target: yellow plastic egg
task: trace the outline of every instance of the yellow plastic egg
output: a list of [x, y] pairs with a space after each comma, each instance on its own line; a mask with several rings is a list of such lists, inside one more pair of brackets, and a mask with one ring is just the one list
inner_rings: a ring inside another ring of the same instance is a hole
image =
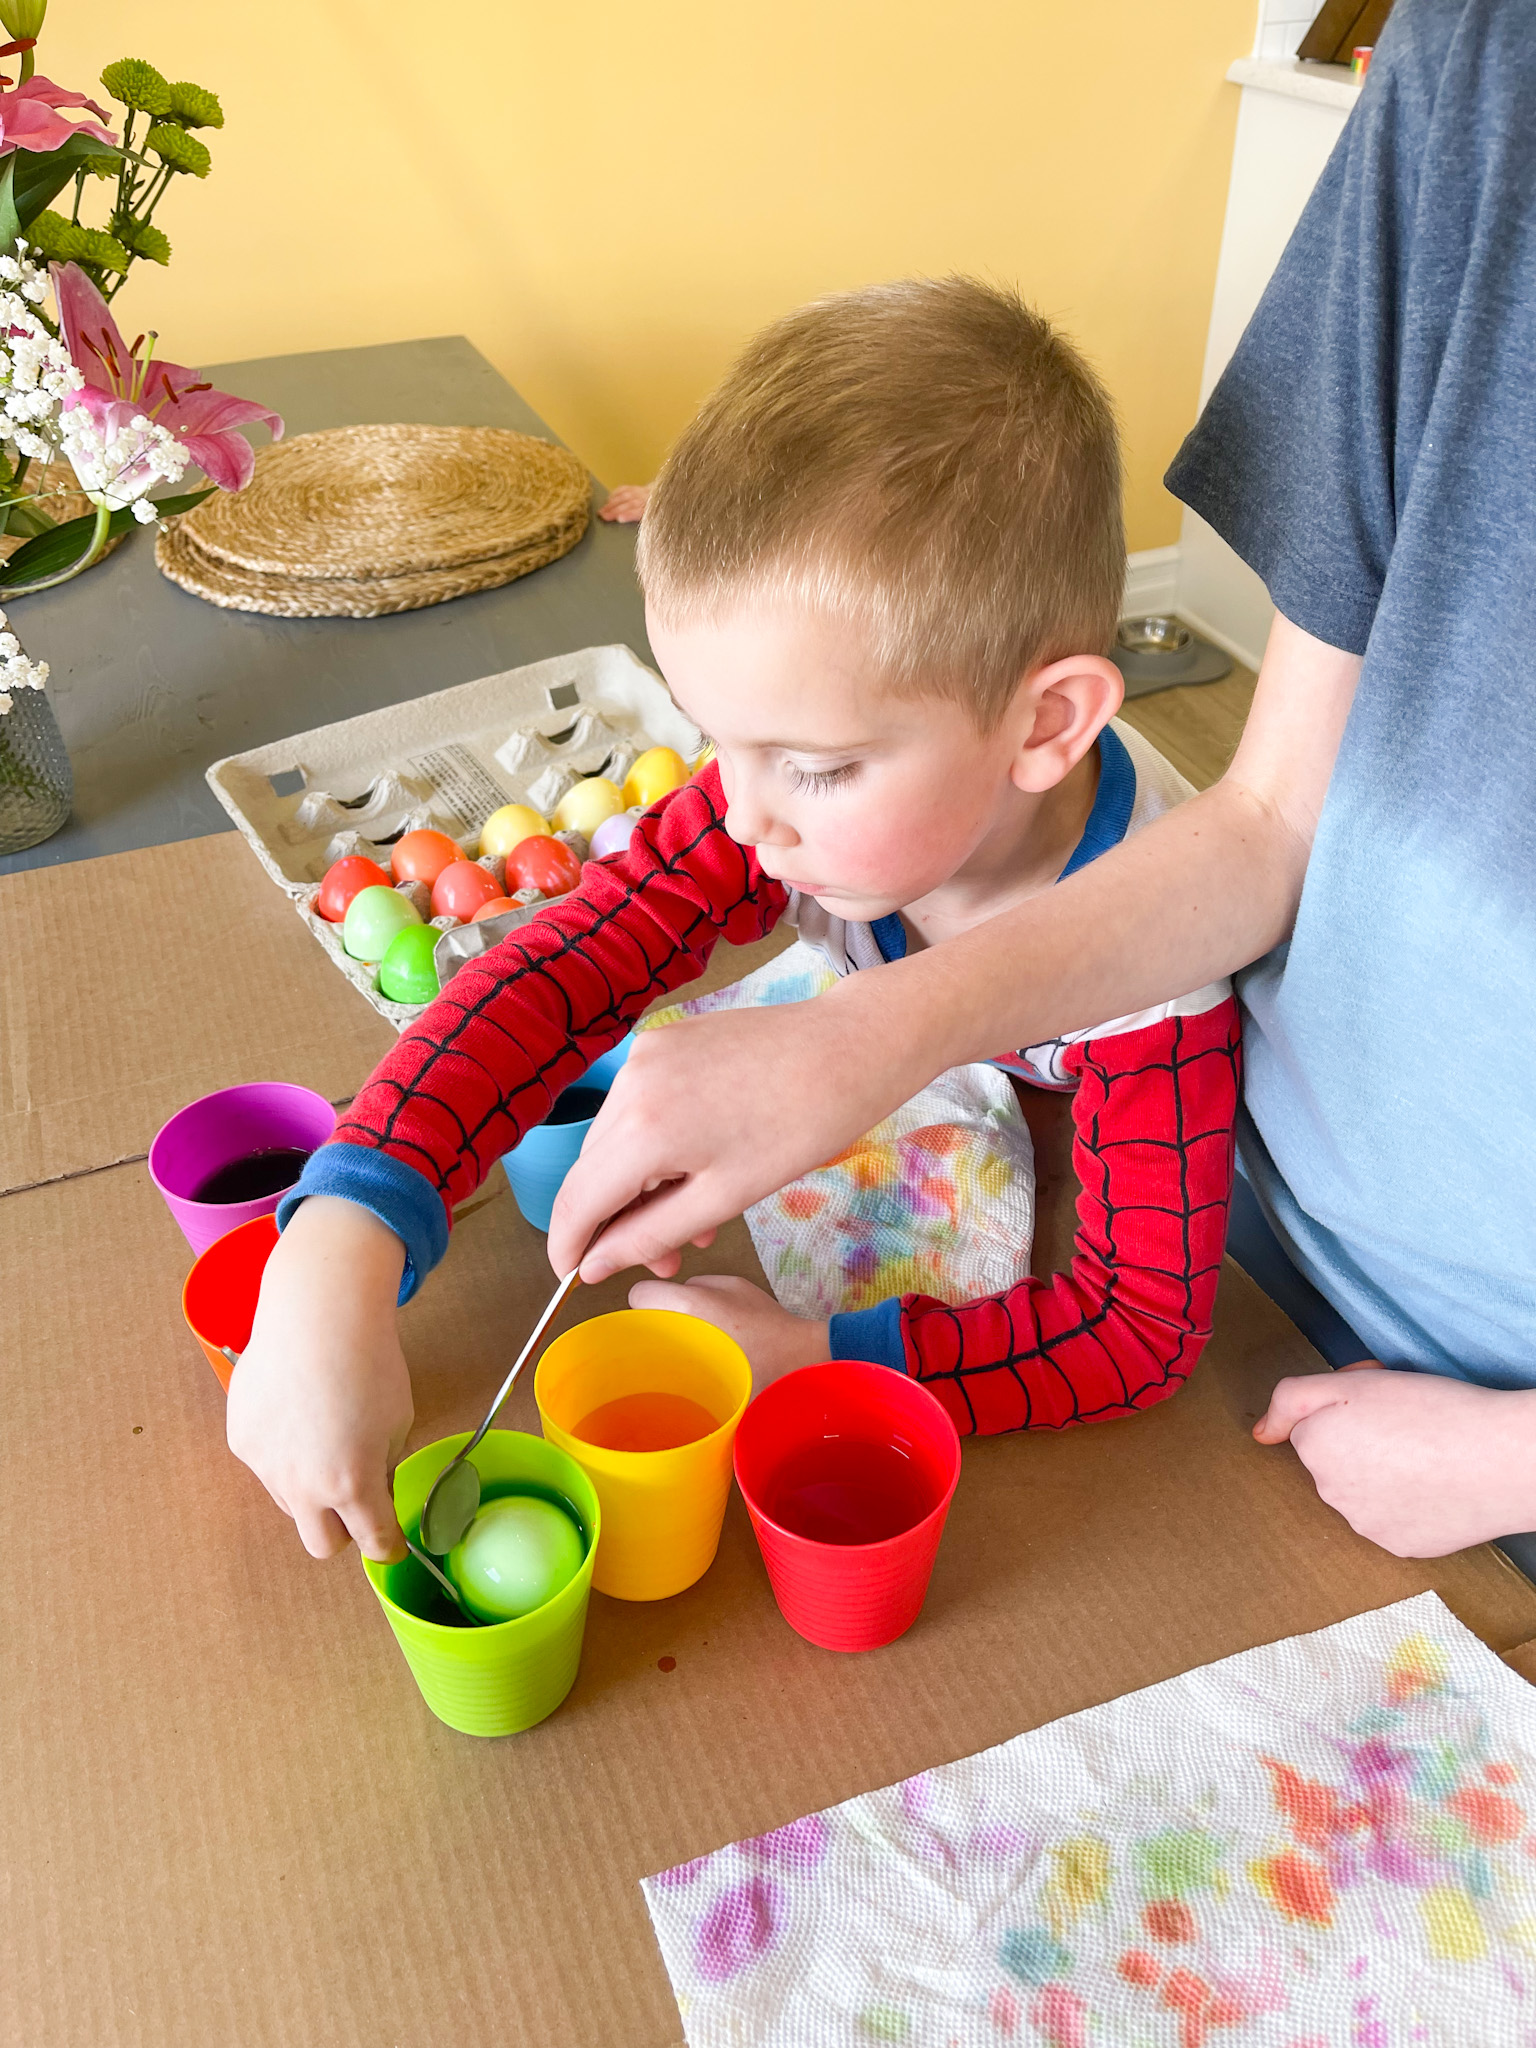
[[626, 808], [625, 799], [617, 786], [605, 777], [591, 776], [577, 781], [555, 808], [552, 820], [557, 831], [574, 830], [589, 838], [602, 822]]
[[622, 791], [624, 807], [645, 809], [686, 782], [690, 772], [686, 763], [672, 748], [657, 745], [641, 754], [633, 765]]
[[480, 836], [479, 853], [481, 857], [507, 855], [527, 837], [550, 834], [550, 826], [543, 816], [527, 805], [508, 804], [495, 811], [484, 823]]

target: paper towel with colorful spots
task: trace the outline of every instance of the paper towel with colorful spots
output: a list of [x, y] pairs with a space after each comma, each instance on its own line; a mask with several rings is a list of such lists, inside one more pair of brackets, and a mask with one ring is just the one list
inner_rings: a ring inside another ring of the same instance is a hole
[[[815, 1318], [867, 1307], [905, 1293], [925, 1293], [952, 1305], [1007, 1291], [1028, 1275], [1033, 1234], [1035, 1181], [1031, 1137], [1006, 1074], [983, 1062], [950, 1069], [838, 1157], [748, 1209], [746, 1219], [753, 1244], [777, 1300], [794, 1313]], [[821, 954], [801, 940], [741, 981], [712, 994], [654, 1013], [640, 1028], [656, 1028], [684, 1015], [810, 1000], [835, 984], [838, 976]]]
[[1321, 1631], [1234, 1656], [664, 1872], [643, 1885], [692, 2048], [1007, 2048], [1536, 2048], [1536, 1692], [1455, 1620], [1436, 1595], [1426, 1594]]

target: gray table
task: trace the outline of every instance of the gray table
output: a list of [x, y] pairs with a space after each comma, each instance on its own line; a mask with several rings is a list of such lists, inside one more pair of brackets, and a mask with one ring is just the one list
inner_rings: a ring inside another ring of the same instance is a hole
[[[12, 602], [12, 623], [30, 654], [51, 664], [50, 689], [76, 774], [74, 813], [61, 833], [28, 852], [0, 858], [0, 875], [233, 829], [203, 778], [211, 761], [291, 733], [578, 647], [623, 641], [649, 660], [633, 566], [634, 530], [594, 521], [580, 544], [567, 557], [509, 585], [424, 610], [372, 620], [284, 620], [218, 609], [180, 590], [158, 573], [150, 532], [136, 532], [103, 564], [59, 589]], [[400, 421], [509, 427], [556, 438], [485, 359], [461, 336], [285, 356], [212, 367], [216, 384], [271, 405], [284, 415], [290, 435], [340, 424]]]

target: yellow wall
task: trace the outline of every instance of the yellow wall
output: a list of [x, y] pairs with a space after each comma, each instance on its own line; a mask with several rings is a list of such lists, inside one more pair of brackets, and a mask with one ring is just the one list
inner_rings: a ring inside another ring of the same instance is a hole
[[192, 363], [463, 330], [607, 482], [644, 478], [749, 331], [816, 293], [901, 274], [958, 269], [1016, 282], [1094, 358], [1118, 399], [1127, 441], [1129, 546], [1144, 549], [1176, 538], [1177, 510], [1158, 480], [1194, 413], [1238, 99], [1222, 73], [1251, 43], [1255, 0], [566, 0], [141, 0], [52, 0], [38, 68], [83, 90], [111, 58], [133, 54], [219, 91], [228, 117], [208, 183], [181, 182], [156, 216], [176, 247], [169, 272], [140, 265], [117, 303], [126, 323], [159, 328], [166, 353]]

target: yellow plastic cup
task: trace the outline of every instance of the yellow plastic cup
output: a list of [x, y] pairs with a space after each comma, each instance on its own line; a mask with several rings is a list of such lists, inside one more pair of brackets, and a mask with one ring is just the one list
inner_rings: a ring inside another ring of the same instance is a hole
[[[622, 1311], [592, 1318], [565, 1331], [544, 1353], [535, 1374], [535, 1394], [546, 1438], [583, 1468], [601, 1503], [602, 1529], [593, 1582], [599, 1592], [630, 1601], [658, 1600], [680, 1593], [701, 1578], [715, 1558], [730, 1482], [734, 1434], [751, 1394], [751, 1367], [737, 1343], [704, 1321], [671, 1311]], [[641, 1392], [677, 1394], [698, 1402], [718, 1419], [714, 1432], [676, 1449], [648, 1452], [614, 1451], [584, 1441], [574, 1432], [595, 1410], [620, 1397]]]
[[[556, 1446], [526, 1433], [491, 1430], [470, 1456], [481, 1477], [483, 1500], [518, 1491], [534, 1491], [573, 1507], [587, 1539], [585, 1560], [574, 1578], [543, 1606], [522, 1617], [487, 1626], [463, 1626], [428, 1618], [447, 1609], [447, 1600], [414, 1556], [392, 1565], [363, 1559], [365, 1570], [428, 1707], [443, 1723], [462, 1733], [488, 1737], [517, 1733], [547, 1718], [566, 1698], [577, 1674], [602, 1516], [599, 1497], [580, 1466]], [[434, 1478], [471, 1436], [463, 1432], [420, 1449], [397, 1467], [394, 1480], [395, 1510], [406, 1533], [418, 1541], [421, 1510]]]

